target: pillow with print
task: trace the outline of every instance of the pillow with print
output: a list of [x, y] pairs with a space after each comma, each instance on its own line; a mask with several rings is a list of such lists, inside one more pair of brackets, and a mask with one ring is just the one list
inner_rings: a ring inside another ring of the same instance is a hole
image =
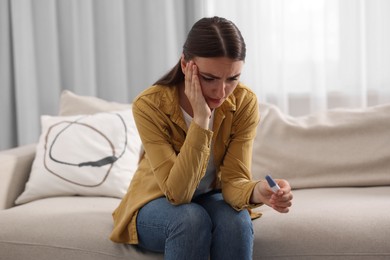
[[137, 131], [131, 109], [85, 115], [65, 116], [41, 116], [41, 123], [42, 132], [37, 145], [35, 157], [29, 179], [23, 192], [17, 199], [15, 203], [20, 204], [43, 198], [58, 196], [105, 196], [121, 198], [126, 192], [132, 177], [137, 167], [141, 150], [141, 141]]

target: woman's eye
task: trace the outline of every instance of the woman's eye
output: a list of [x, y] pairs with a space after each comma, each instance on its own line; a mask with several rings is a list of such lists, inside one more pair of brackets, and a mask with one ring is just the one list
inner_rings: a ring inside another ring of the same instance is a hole
[[203, 80], [208, 81], [213, 81], [214, 79], [214, 78], [202, 76]]
[[229, 81], [234, 82], [232, 81], [237, 81], [239, 79], [237, 78], [230, 78]]

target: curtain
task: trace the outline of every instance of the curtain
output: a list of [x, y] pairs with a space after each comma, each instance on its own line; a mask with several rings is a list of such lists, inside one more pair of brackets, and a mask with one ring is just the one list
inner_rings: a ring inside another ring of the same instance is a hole
[[[40, 114], [56, 115], [58, 111], [60, 94], [64, 89], [68, 89], [80, 95], [92, 95], [112, 101], [129, 103], [138, 93], [156, 80], [179, 60], [181, 49], [189, 25], [199, 18], [200, 13], [194, 12], [190, 1], [174, 0], [155, 1], [148, 0], [0, 0], [1, 19], [0, 27], [1, 65], [0, 69], [1, 77], [1, 112], [0, 149], [37, 142], [40, 132]], [[185, 14], [191, 11], [191, 15]]]
[[248, 55], [242, 79], [257, 93], [262, 102], [274, 103], [286, 113], [297, 116], [322, 111], [329, 108], [342, 107], [354, 108], [386, 103], [390, 102], [390, 1], [386, 0], [246, 0], [245, 3], [233, 0], [209, 0], [206, 16], [217, 15], [227, 17], [234, 21], [241, 30], [246, 41]]
[[13, 87], [14, 85], [12, 60], [11, 55], [11, 40], [10, 19], [9, 10], [10, 6], [8, 1], [0, 0], [0, 149], [2, 149], [14, 146], [17, 142], [15, 131], [16, 131], [16, 122], [14, 112], [14, 91]]
[[62, 90], [68, 89], [82, 95], [90, 95], [118, 102], [130, 102], [141, 91], [150, 85], [177, 62], [187, 33], [193, 23], [201, 17], [217, 15], [225, 17], [235, 22], [242, 32], [247, 44], [247, 58], [241, 80], [256, 92], [260, 101], [275, 104], [290, 115], [302, 115], [337, 107], [363, 107], [390, 102], [390, 1], [382, 0], [160, 0], [0, 0], [0, 121], [0, 149], [37, 142], [40, 132], [40, 114], [54, 115], [58, 113], [59, 97]]

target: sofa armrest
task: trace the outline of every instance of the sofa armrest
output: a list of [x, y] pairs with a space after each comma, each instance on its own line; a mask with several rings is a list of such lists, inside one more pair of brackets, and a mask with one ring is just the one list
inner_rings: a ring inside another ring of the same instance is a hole
[[0, 151], [0, 210], [9, 208], [14, 206], [14, 202], [19, 195], [23, 192], [26, 183], [29, 177], [30, 172], [33, 160], [35, 156], [35, 152], [36, 144], [31, 144], [29, 145], [21, 146], [16, 148]]

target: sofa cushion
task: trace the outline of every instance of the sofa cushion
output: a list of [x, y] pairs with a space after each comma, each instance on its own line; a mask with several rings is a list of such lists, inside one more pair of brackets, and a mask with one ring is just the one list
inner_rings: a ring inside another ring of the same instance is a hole
[[268, 207], [260, 207], [263, 214], [261, 218], [254, 221], [255, 238], [254, 259], [284, 259], [288, 260], [295, 259], [303, 260], [322, 259], [326, 260], [333, 259], [353, 260], [364, 259], [390, 259], [390, 223], [389, 219], [390, 211], [390, 187], [352, 187], [350, 188], [323, 188], [295, 190], [293, 204], [288, 214], [281, 214]]
[[283, 113], [275, 106], [267, 104], [260, 104], [261, 119], [254, 145], [252, 166], [254, 178], [262, 178], [269, 173], [275, 178], [287, 179], [294, 188], [332, 187], [343, 186], [365, 186], [390, 185], [390, 105], [385, 105], [359, 109], [335, 109], [316, 114], [300, 117], [292, 117]]
[[[264, 206], [257, 209], [263, 213], [262, 217], [253, 221], [255, 236], [253, 259], [287, 259], [386, 259], [390, 258], [390, 223], [388, 219], [390, 206], [390, 187], [370, 187], [368, 188], [325, 188], [294, 190], [294, 206], [288, 214], [281, 214], [268, 207]], [[136, 246], [115, 243], [108, 239], [112, 229], [111, 212], [119, 205], [120, 199], [97, 197], [58, 197], [38, 200], [9, 209], [1, 211], [0, 218], [0, 259], [41, 259], [73, 260], [150, 259], [163, 259], [163, 255], [141, 251]]]
[[131, 108], [131, 104], [127, 104], [115, 102], [110, 102], [103, 99], [91, 96], [87, 96], [79, 95], [68, 90], [64, 90], [61, 94], [60, 99], [60, 106], [59, 115], [66, 116], [72, 115], [87, 114], [92, 114], [100, 112], [114, 111], [119, 110], [123, 110]]
[[141, 150], [141, 141], [137, 131], [131, 109], [114, 112], [108, 112], [89, 115], [67, 116], [42, 116], [42, 132], [36, 150], [36, 156], [33, 163], [31, 173], [24, 192], [16, 199], [16, 204], [25, 203], [36, 199], [53, 196], [67, 196], [71, 195], [94, 196], [109, 196], [121, 198], [126, 192], [131, 179], [137, 167]]
[[9, 208], [14, 206], [15, 201], [18, 196], [23, 192], [25, 184], [27, 181], [31, 170], [31, 166], [35, 156], [36, 144], [31, 144], [29, 145], [21, 146], [14, 148], [0, 151], [0, 210]]
[[47, 260], [51, 259], [62, 260], [92, 260], [147, 259], [163, 259], [162, 255], [158, 255], [153, 253], [145, 254], [133, 246], [115, 243], [108, 239], [112, 229], [112, 219], [111, 214], [121, 200], [115, 198], [93, 197], [58, 197], [38, 200], [0, 212], [0, 259], [34, 259]]

